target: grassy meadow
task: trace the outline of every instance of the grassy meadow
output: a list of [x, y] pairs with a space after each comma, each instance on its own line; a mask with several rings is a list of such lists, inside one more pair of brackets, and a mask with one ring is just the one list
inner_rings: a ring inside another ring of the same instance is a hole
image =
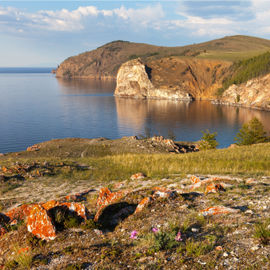
[[[131, 153], [117, 154], [107, 154], [107, 151], [103, 152], [96, 152], [96, 156], [69, 158], [58, 156], [46, 156], [24, 157], [17, 157], [16, 161], [23, 164], [30, 164], [34, 162], [42, 163], [46, 162], [53, 166], [55, 171], [54, 177], [65, 179], [72, 179], [72, 181], [81, 180], [88, 180], [102, 182], [107, 182], [118, 180], [128, 179], [132, 173], [143, 172], [149, 177], [162, 178], [167, 177], [171, 177], [175, 174], [179, 175], [194, 174], [224, 174], [237, 175], [246, 177], [255, 176], [270, 175], [270, 143], [258, 144], [225, 149], [216, 149], [183, 154], [161, 153], [163, 154], [135, 154]], [[14, 158], [6, 156], [1, 158], [1, 164], [4, 166], [9, 166], [14, 163]], [[73, 164], [81, 164], [86, 165], [89, 169], [83, 170]], [[69, 166], [57, 166], [61, 162]], [[91, 153], [91, 149], [88, 149], [89, 153]], [[92, 148], [96, 151], [96, 147]]]

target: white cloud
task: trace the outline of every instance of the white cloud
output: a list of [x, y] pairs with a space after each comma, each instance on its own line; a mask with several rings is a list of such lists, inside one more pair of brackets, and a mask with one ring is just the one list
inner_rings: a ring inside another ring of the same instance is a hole
[[[188, 37], [209, 38], [226, 35], [240, 34], [261, 35], [270, 35], [270, 1], [260, 0], [251, 0], [247, 5], [246, 10], [241, 11], [248, 16], [219, 16], [216, 14], [209, 16], [204, 16], [203, 11], [201, 15], [196, 15], [191, 11], [191, 7], [187, 8], [182, 2], [178, 2], [174, 5], [179, 7], [172, 11], [163, 8], [161, 4], [149, 4], [143, 7], [131, 8], [122, 7], [111, 9], [100, 9], [95, 6], [81, 6], [76, 9], [72, 10], [63, 9], [59, 10], [42, 10], [32, 13], [11, 7], [0, 7], [0, 32], [4, 32], [11, 35], [15, 33], [25, 35], [29, 35], [35, 32], [37, 37], [43, 33], [85, 33], [89, 34], [108, 33], [119, 32], [127, 33], [136, 32], [137, 35], [141, 30], [151, 32], [160, 33], [160, 41], [162, 36], [172, 36], [177, 33]], [[233, 7], [237, 10], [237, 4]], [[211, 7], [213, 7], [213, 3], [210, 3]]]
[[66, 9], [56, 10], [58, 11], [46, 10], [41, 10], [35, 13], [22, 12], [18, 9], [14, 8], [6, 8], [0, 7], [0, 21], [4, 22], [11, 27], [16, 22], [25, 28], [40, 29], [55, 31], [60, 31], [73, 32], [82, 30], [86, 28], [88, 21], [95, 20], [93, 23], [98, 24], [107, 17], [114, 17], [129, 23], [146, 26], [152, 22], [159, 20], [164, 16], [164, 13], [161, 5], [158, 4], [153, 6], [148, 6], [136, 9], [130, 8], [128, 9], [123, 6], [122, 7], [110, 10], [98, 9], [94, 6], [90, 6], [78, 7], [77, 9], [70, 11]]

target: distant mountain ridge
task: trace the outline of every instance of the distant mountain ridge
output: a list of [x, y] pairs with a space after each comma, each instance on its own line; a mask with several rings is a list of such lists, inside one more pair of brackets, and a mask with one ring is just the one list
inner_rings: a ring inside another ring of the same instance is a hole
[[172, 56], [180, 58], [187, 58], [185, 57], [198, 58], [215, 59], [232, 62], [239, 59], [244, 59], [270, 50], [270, 40], [253, 37], [238, 35], [240, 36], [231, 36], [202, 43], [179, 47], [165, 47], [152, 45], [141, 43], [136, 43], [125, 41], [114, 41], [106, 44], [94, 50], [82, 53], [76, 56], [69, 57], [61, 63], [56, 72], [56, 77], [106, 78], [116, 78], [117, 71], [121, 65], [129, 60], [140, 57], [146, 63], [153, 60]]

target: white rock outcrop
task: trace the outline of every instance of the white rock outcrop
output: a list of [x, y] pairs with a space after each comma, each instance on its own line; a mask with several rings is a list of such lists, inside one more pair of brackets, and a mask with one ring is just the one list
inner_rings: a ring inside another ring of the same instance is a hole
[[223, 94], [220, 100], [220, 104], [234, 105], [255, 108], [267, 110], [270, 110], [270, 73], [265, 76], [261, 77], [250, 80], [240, 85], [233, 85], [228, 88]]
[[117, 83], [115, 91], [115, 96], [124, 97], [129, 97], [143, 99], [147, 98], [158, 99], [164, 99], [181, 100], [190, 101], [194, 98], [185, 90], [165, 88], [159, 89], [155, 87], [152, 83], [150, 79], [151, 75], [149, 70], [148, 72], [146, 66], [139, 58], [137, 59], [131, 60], [123, 64], [120, 68], [117, 75]]

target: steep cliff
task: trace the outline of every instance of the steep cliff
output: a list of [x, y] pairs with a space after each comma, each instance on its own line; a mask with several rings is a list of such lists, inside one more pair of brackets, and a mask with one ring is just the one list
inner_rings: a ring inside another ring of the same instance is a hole
[[187, 58], [183, 59], [176, 57], [169, 57], [151, 61], [145, 64], [139, 59], [132, 60], [125, 63], [120, 67], [117, 76], [117, 84], [115, 92], [116, 96], [126, 97], [141, 98], [170, 99], [185, 100], [200, 99], [213, 98], [217, 89], [221, 86], [224, 77], [228, 69], [231, 64], [223, 61]]
[[141, 98], [163, 98], [170, 99], [187, 100], [191, 100], [192, 98], [187, 91], [179, 89], [160, 89], [155, 87], [150, 80], [151, 76], [151, 70], [139, 59], [135, 59], [123, 64], [120, 68], [117, 75], [117, 84], [115, 92], [116, 96], [126, 97]]
[[223, 93], [221, 98], [217, 102], [217, 103], [229, 105], [241, 106], [255, 108], [259, 109], [270, 110], [270, 73], [265, 76], [249, 80], [245, 83], [239, 85], [235, 85], [235, 84], [231, 86]]

